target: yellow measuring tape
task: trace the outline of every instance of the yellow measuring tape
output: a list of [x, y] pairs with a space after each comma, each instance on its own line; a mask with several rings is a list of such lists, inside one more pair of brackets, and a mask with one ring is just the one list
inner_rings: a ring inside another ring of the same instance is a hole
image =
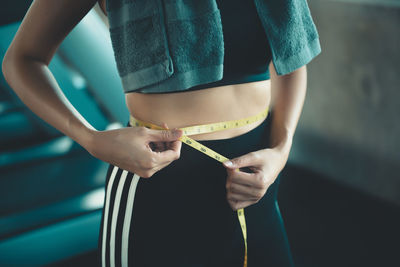
[[[266, 118], [268, 114], [269, 107], [268, 107], [258, 114], [245, 118], [237, 120], [233, 120], [221, 122], [206, 124], [191, 126], [182, 128], [178, 128], [183, 131], [183, 135], [179, 138], [182, 142], [211, 157], [221, 162], [225, 162], [229, 159], [216, 152], [193, 139], [189, 138], [188, 135], [192, 135], [196, 134], [213, 132], [222, 130], [244, 126]], [[244, 267], [247, 267], [247, 234], [245, 217], [244, 212], [244, 208], [237, 210], [238, 219], [241, 226], [245, 247], [244, 263]], [[143, 126], [151, 129], [164, 130], [166, 129], [162, 127], [148, 122], [141, 121], [135, 118], [131, 115], [129, 121], [131, 126]], [[235, 171], [239, 171], [236, 168]]]

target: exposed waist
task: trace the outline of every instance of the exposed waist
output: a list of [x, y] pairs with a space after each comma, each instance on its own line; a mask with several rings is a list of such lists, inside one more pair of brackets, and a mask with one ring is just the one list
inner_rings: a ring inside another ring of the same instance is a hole
[[[150, 94], [130, 93], [126, 94], [127, 106], [132, 116], [143, 121], [149, 122], [158, 125], [162, 125], [165, 121], [169, 128], [181, 128], [193, 125], [197, 125], [230, 120], [240, 119], [254, 115], [266, 109], [270, 103], [270, 80], [223, 86], [193, 91], [163, 94]], [[211, 140], [231, 138], [247, 132], [261, 124], [261, 120], [245, 126], [222, 131], [193, 135], [190, 137], [196, 140]]]

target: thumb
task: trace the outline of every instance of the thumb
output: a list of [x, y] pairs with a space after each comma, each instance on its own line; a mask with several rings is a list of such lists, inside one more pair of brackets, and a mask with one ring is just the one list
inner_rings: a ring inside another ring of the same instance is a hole
[[154, 130], [150, 129], [150, 136], [152, 137], [152, 141], [174, 141], [179, 140], [179, 139], [182, 135], [183, 131], [175, 128], [176, 129], [171, 130], [165, 129], [167, 130]]
[[223, 163], [224, 166], [231, 169], [242, 168], [242, 167], [253, 166], [255, 165], [255, 159], [251, 153], [249, 153], [242, 156], [231, 159], [224, 162]]

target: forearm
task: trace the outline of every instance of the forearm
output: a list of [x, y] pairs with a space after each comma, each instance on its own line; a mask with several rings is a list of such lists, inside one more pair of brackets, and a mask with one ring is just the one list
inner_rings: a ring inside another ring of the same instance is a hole
[[307, 72], [306, 65], [289, 74], [278, 76], [275, 71], [272, 64], [270, 65], [271, 79], [272, 101], [273, 116], [271, 124], [270, 145], [273, 147], [281, 150], [288, 156], [292, 144], [292, 140], [298, 123], [303, 106], [306, 93], [307, 81]]
[[63, 93], [53, 75], [45, 63], [37, 60], [27, 58], [8, 55], [4, 60], [2, 69], [6, 80], [24, 104], [42, 119], [86, 148], [92, 134], [95, 130], [81, 115], [68, 100]]

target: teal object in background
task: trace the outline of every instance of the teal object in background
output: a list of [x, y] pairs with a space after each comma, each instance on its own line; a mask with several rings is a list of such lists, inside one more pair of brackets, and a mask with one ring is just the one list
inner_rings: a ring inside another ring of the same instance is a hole
[[118, 75], [110, 38], [109, 33], [107, 28], [98, 15], [94, 11], [90, 11], [86, 16], [69, 34], [60, 46], [60, 53], [66, 57], [85, 77], [89, 85], [89, 91], [100, 105], [102, 105], [113, 119], [125, 125], [129, 117], [129, 112], [125, 103], [125, 98], [122, 87], [121, 81]]
[[[34, 114], [17, 96], [0, 74], [0, 266], [40, 266], [57, 263], [96, 250], [101, 213], [104, 199], [104, 187], [107, 164], [91, 156], [85, 149]], [[107, 29], [93, 9], [71, 32], [64, 40], [51, 61], [49, 67], [65, 96], [84, 118], [98, 130], [125, 125], [129, 117], [120, 80], [117, 73]], [[0, 59], [2, 59], [21, 22], [14, 22], [6, 25], [0, 25]]]
[[[97, 129], [105, 129], [108, 121], [103, 116], [108, 116], [110, 121], [117, 121], [125, 125], [129, 116], [129, 112], [126, 107], [121, 82], [117, 73], [110, 39], [105, 25], [93, 10], [75, 27], [65, 39], [60, 46], [49, 65], [49, 67], [60, 86], [63, 92], [76, 109], [81, 113], [83, 117]], [[3, 58], [6, 50], [19, 27], [20, 21], [9, 25], [0, 26], [0, 40], [1, 58]]]
[[0, 266], [41, 266], [53, 263], [63, 259], [67, 258], [93, 250], [97, 249], [97, 239], [99, 228], [99, 222], [101, 218], [101, 212], [99, 211], [92, 214], [82, 216], [39, 229], [20, 236], [17, 236], [4, 242], [0, 242]]
[[[98, 106], [88, 93], [88, 85], [85, 78], [77, 71], [70, 66], [67, 65], [66, 62], [61, 59], [58, 53], [56, 53], [49, 65], [49, 68], [53, 74], [63, 92], [76, 109], [96, 128], [105, 128], [107, 121], [104, 116], [100, 111]], [[19, 22], [0, 27], [1, 44], [1, 57], [3, 57], [7, 48], [21, 23]], [[75, 82], [79, 80], [79, 83]], [[52, 128], [54, 127], [48, 126]]]

